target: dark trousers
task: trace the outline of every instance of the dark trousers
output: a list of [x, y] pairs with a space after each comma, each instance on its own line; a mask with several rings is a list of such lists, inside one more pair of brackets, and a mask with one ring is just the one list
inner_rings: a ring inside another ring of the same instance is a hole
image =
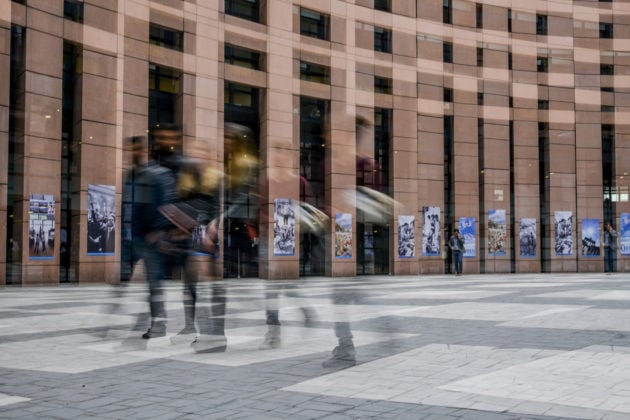
[[463, 253], [459, 250], [453, 250], [453, 259], [455, 267], [455, 271], [458, 275], [462, 273], [463, 259]]
[[615, 272], [616, 270], [616, 250], [612, 250], [610, 246], [605, 246], [605, 272]]
[[143, 245], [141, 255], [145, 262], [146, 274], [146, 279], [148, 284], [149, 294], [148, 300], [152, 319], [161, 318], [165, 320], [167, 315], [165, 310], [163, 286], [163, 281], [165, 276], [162, 256], [157, 250], [155, 246], [149, 246]]

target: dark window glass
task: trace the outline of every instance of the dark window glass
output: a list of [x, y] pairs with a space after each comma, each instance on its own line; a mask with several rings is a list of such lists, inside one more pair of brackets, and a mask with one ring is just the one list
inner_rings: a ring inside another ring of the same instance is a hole
[[483, 5], [478, 3], [476, 5], [476, 27], [479, 28], [483, 28]]
[[261, 70], [261, 53], [255, 51], [232, 45], [226, 44], [224, 49], [225, 63], [233, 65], [257, 70]]
[[538, 109], [541, 110], [548, 110], [549, 108], [549, 101], [547, 100], [538, 100]]
[[328, 67], [321, 65], [312, 63], [304, 62], [300, 62], [300, 79], [303, 80], [319, 83], [328, 84], [330, 83], [330, 72]]
[[539, 35], [547, 35], [547, 16], [545, 15], [538, 15], [537, 13], [536, 18], [536, 34]]
[[484, 93], [482, 92], [478, 92], [477, 95], [477, 105], [481, 106], [484, 105]]
[[389, 0], [374, 0], [374, 9], [386, 11], [391, 11], [391, 1]]
[[225, 13], [230, 15], [249, 20], [256, 22], [259, 22], [260, 18], [259, 5], [259, 0], [225, 0]]
[[447, 23], [448, 24], [452, 23], [452, 0], [443, 0], [443, 23]]
[[509, 96], [509, 107], [512, 108], [513, 108], [513, 97], [511, 96]]
[[64, 0], [64, 18], [77, 22], [83, 22], [84, 9], [84, 5], [83, 0]]
[[599, 25], [599, 34], [600, 38], [608, 39], [612, 39], [613, 37], [613, 24], [611, 23], [600, 22]]
[[392, 34], [390, 30], [383, 28], [374, 26], [374, 50], [387, 53], [391, 53], [391, 47]]
[[446, 63], [451, 63], [453, 62], [452, 51], [452, 43], [450, 42], [443, 42], [443, 62]]
[[476, 49], [477, 61], [477, 66], [479, 67], [483, 67], [484, 63], [483, 50], [484, 49], [479, 47]]
[[446, 88], [446, 86], [443, 90], [443, 101], [448, 103], [452, 103], [453, 101], [453, 89], [451, 88]]
[[177, 100], [180, 93], [180, 82], [181, 72], [177, 70], [166, 67], [162, 67], [154, 64], [149, 64], [149, 123], [151, 128], [160, 123], [176, 123], [175, 113]]
[[612, 105], [601, 105], [601, 112], [613, 112], [615, 111], [615, 107]]
[[374, 92], [376, 93], [391, 94], [392, 92], [392, 80], [391, 78], [387, 78], [375, 76], [374, 79]]
[[512, 70], [513, 66], [513, 57], [512, 52], [509, 52], [508, 55], [508, 69], [511, 70]]
[[13, 2], [21, 4], [25, 4], [25, 0], [12, 0]]
[[600, 64], [600, 75], [614, 75], [614, 65], [610, 64]]
[[537, 71], [540, 72], [547, 72], [548, 70], [548, 58], [546, 57], [537, 57]]
[[330, 20], [329, 16], [318, 12], [303, 8], [300, 8], [300, 33], [303, 35], [325, 40], [329, 40], [329, 24]]
[[512, 10], [510, 9], [508, 9], [508, 32], [511, 33], [512, 31]]
[[612, 87], [601, 87], [600, 90], [602, 92], [608, 92], [612, 93], [614, 92], [614, 88]]
[[599, 0], [599, 2], [607, 2], [612, 3], [613, 0]]
[[179, 31], [151, 23], [150, 26], [150, 43], [156, 45], [179, 51], [183, 51], [183, 45], [184, 35], [183, 31]]

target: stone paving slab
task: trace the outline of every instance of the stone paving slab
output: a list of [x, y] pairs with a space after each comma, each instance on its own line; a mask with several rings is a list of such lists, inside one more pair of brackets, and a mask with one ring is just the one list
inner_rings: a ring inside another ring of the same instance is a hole
[[[227, 296], [226, 333], [228, 344], [225, 352], [197, 354], [187, 342], [171, 343], [171, 337], [183, 326], [182, 287], [174, 281], [166, 286], [166, 304], [169, 315], [168, 336], [146, 341], [139, 338], [147, 322], [146, 285], [134, 283], [124, 288], [95, 285], [0, 289], [0, 418], [192, 419], [196, 418], [313, 419], [397, 418], [402, 419], [630, 419], [630, 315], [630, 284], [624, 274], [571, 274], [543, 274], [398, 277], [380, 276], [357, 278], [307, 278], [296, 281], [233, 280], [222, 282]], [[356, 365], [330, 369], [322, 366], [337, 343], [334, 327], [340, 322], [350, 322], [357, 355]], [[278, 349], [258, 350], [266, 332], [265, 307], [279, 308], [283, 343]], [[306, 324], [302, 307], [310, 307], [318, 314]]]

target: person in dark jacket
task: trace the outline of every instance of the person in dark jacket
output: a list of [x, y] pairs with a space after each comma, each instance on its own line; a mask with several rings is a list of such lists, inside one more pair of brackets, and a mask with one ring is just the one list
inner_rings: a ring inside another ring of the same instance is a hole
[[145, 264], [146, 276], [149, 292], [148, 298], [151, 316], [151, 324], [148, 330], [142, 337], [147, 339], [166, 335], [166, 321], [167, 317], [164, 302], [162, 284], [164, 277], [164, 269], [160, 251], [163, 233], [169, 229], [170, 223], [158, 210], [162, 205], [174, 202], [176, 198], [175, 181], [170, 170], [157, 164], [154, 160], [148, 159], [148, 146], [146, 137], [140, 136], [130, 138], [133, 167], [127, 174], [123, 188], [123, 201], [128, 205], [123, 205], [123, 220], [128, 222], [133, 262], [143, 259]]

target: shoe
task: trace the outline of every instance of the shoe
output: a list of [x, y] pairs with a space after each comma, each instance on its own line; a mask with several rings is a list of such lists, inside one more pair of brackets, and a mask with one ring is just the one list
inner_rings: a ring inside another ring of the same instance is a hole
[[180, 344], [187, 343], [195, 339], [197, 332], [194, 327], [186, 327], [178, 333], [170, 338], [171, 344]]
[[260, 350], [267, 350], [279, 348], [281, 344], [280, 325], [268, 325], [268, 330], [265, 336], [263, 343], [260, 344], [258, 348]]
[[209, 335], [198, 335], [195, 339], [191, 344], [191, 346], [196, 353], [207, 353], [224, 352], [227, 347], [227, 339], [225, 336]]
[[334, 348], [332, 352], [332, 357], [322, 363], [322, 367], [327, 368], [345, 368], [354, 366], [356, 363], [356, 353], [355, 349], [353, 345], [341, 345]]
[[155, 322], [147, 331], [147, 332], [142, 335], [143, 340], [144, 339], [149, 339], [153, 338], [162, 337], [166, 335], [166, 327], [165, 323], [161, 322]]

